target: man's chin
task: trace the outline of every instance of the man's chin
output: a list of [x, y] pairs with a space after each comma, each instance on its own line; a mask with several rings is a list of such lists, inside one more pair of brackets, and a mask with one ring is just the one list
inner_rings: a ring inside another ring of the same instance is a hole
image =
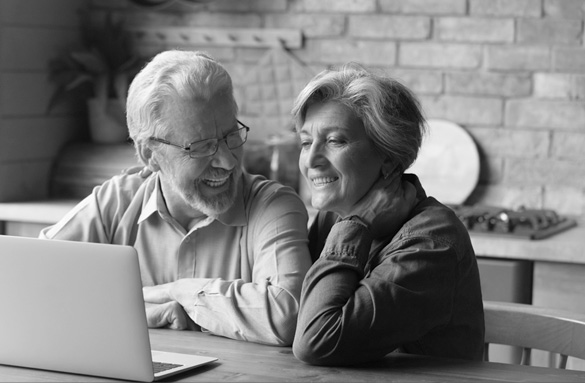
[[222, 214], [229, 210], [234, 204], [234, 199], [225, 199], [217, 200], [209, 202], [204, 205], [204, 212], [209, 216], [217, 216]]
[[235, 203], [236, 195], [237, 194], [235, 188], [230, 188], [220, 193], [214, 194], [210, 196], [205, 195], [201, 195], [191, 205], [198, 210], [199, 210], [209, 216], [216, 216], [224, 213], [230, 209], [233, 205]]
[[195, 192], [191, 201], [191, 206], [209, 216], [216, 216], [226, 212], [232, 207], [236, 200], [237, 195], [238, 179], [233, 173], [225, 184], [218, 186], [213, 186], [201, 181], [197, 183]]

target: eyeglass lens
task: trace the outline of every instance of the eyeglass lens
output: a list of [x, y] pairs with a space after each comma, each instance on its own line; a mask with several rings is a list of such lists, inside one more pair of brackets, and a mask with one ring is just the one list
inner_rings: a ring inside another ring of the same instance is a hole
[[191, 144], [189, 150], [191, 157], [201, 157], [205, 156], [212, 155], [216, 152], [220, 141], [225, 140], [227, 145], [229, 149], [234, 149], [244, 144], [247, 138], [247, 128], [243, 127], [227, 135], [222, 139], [210, 139], [196, 142]]

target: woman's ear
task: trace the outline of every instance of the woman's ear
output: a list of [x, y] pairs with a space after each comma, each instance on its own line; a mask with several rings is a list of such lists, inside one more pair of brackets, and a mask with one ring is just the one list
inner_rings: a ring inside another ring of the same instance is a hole
[[382, 167], [381, 169], [383, 178], [386, 179], [391, 178], [395, 173], [399, 171], [399, 166], [393, 160], [388, 157], [386, 157], [383, 162]]

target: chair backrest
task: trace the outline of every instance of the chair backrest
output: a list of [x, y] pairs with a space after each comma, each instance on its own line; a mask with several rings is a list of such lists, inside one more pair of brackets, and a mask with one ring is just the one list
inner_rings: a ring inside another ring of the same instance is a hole
[[489, 343], [522, 347], [523, 351], [521, 364], [528, 365], [530, 361], [531, 348], [561, 354], [559, 368], [565, 368], [568, 356], [585, 359], [585, 314], [575, 313], [569, 311], [538, 307], [525, 304], [484, 301], [485, 329], [485, 359], [488, 360]]

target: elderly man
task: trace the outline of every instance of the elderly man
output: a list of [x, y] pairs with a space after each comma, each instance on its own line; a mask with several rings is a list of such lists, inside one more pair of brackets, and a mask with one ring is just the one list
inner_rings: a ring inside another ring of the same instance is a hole
[[124, 174], [114, 177], [97, 188], [57, 224], [42, 231], [43, 238], [133, 245], [138, 251], [149, 326], [202, 330], [230, 338], [275, 345], [291, 345], [294, 336], [302, 281], [311, 264], [307, 243], [307, 215], [305, 207], [293, 190], [259, 176], [246, 173], [242, 166], [243, 147], [249, 128], [236, 119], [237, 109], [230, 76], [218, 62], [202, 52], [168, 51], [159, 54], [137, 75], [130, 86], [127, 105], [127, 124], [139, 159], [152, 174], [147, 177], [136, 174]]

